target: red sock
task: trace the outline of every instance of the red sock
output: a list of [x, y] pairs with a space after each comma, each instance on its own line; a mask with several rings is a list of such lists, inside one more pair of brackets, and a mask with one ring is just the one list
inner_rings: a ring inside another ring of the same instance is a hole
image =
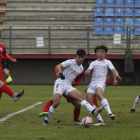
[[77, 109], [75, 106], [74, 111], [74, 121], [77, 121], [79, 117], [80, 113], [80, 109]]
[[94, 105], [98, 108], [97, 97], [95, 97], [93, 101]]
[[13, 92], [9, 87], [4, 84], [1, 88], [0, 88], [2, 92], [4, 92], [10, 96], [13, 96], [14, 93]]
[[46, 104], [43, 110], [43, 112], [47, 112], [52, 104], [53, 104], [53, 101], [51, 100], [49, 100]]

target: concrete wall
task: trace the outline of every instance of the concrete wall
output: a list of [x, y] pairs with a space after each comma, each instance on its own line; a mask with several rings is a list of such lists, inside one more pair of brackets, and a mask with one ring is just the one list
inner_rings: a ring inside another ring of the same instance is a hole
[[[12, 84], [14, 85], [15, 84], [21, 85], [22, 84], [31, 85], [36, 84], [34, 85], [39, 85], [43, 84], [44, 85], [53, 84], [56, 77], [54, 71], [55, 66], [65, 60], [66, 59], [17, 59], [18, 62], [17, 63], [13, 63], [8, 61], [8, 66], [12, 76], [13, 80]], [[124, 71], [124, 60], [122, 59], [113, 59], [111, 60], [116, 68], [116, 69], [120, 74], [120, 76], [124, 79], [121, 81], [119, 81], [119, 85], [139, 85], [140, 81], [140, 69], [139, 65], [140, 61], [139, 59], [134, 60], [134, 66], [135, 70], [134, 73], [130, 74], [125, 74]], [[92, 76], [84, 76], [84, 82], [82, 78], [82, 80], [80, 84], [83, 85], [88, 85], [90, 81], [91, 77]], [[83, 64], [85, 71], [88, 67], [88, 59], [86, 59]], [[112, 85], [113, 79], [111, 72], [110, 73], [110, 85]], [[6, 77], [4, 75], [4, 81]]]

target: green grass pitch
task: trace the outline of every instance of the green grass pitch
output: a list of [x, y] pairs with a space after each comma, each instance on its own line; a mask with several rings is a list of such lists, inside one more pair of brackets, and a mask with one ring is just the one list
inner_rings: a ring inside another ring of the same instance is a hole
[[[0, 140], [40, 140], [38, 139], [45, 140], [139, 140], [140, 136], [140, 104], [137, 108], [135, 113], [129, 113], [129, 111], [132, 107], [135, 100], [140, 91], [140, 86], [117, 86], [119, 87], [108, 86], [105, 91], [104, 96], [108, 101], [110, 105], [112, 111], [116, 117], [116, 120], [113, 121], [109, 118], [105, 109], [101, 113], [102, 117], [106, 123], [106, 126], [93, 126], [89, 128], [85, 128], [81, 126], [73, 124], [73, 110], [74, 108], [72, 104], [66, 102], [64, 97], [61, 98], [61, 102], [49, 122], [49, 125], [45, 126], [41, 125], [45, 118], [39, 118], [38, 114], [42, 111], [46, 102], [51, 98], [53, 90], [53, 86], [16, 86], [9, 86], [14, 92], [18, 92], [23, 88], [25, 89], [25, 93], [16, 104], [7, 94], [3, 93], [2, 98], [0, 101], [0, 119], [7, 115], [28, 107], [38, 102], [43, 102], [43, 103], [31, 109], [21, 113], [13, 116], [5, 121], [0, 123]], [[82, 107], [81, 110], [80, 119], [81, 121], [83, 117], [88, 116], [92, 117], [94, 123], [97, 123], [97, 119], [90, 114], [87, 110]], [[81, 91], [85, 98], [84, 90], [85, 86], [78, 86], [77, 88]], [[99, 107], [101, 105], [98, 100]]]

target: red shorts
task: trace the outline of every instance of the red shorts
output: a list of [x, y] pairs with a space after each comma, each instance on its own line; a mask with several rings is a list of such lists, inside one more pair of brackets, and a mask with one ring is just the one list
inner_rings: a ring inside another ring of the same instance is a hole
[[67, 97], [67, 96], [63, 94], [64, 97], [66, 98], [67, 102], [77, 101], [77, 100], [70, 97]]

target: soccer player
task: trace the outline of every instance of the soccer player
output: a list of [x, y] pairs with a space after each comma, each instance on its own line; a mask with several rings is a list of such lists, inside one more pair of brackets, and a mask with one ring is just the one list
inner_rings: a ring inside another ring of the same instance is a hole
[[[82, 124], [79, 120], [81, 106], [80, 102], [70, 97], [67, 97], [67, 96], [63, 94], [63, 97], [68, 101], [66, 102], [71, 103], [75, 106], [74, 109], [73, 113], [74, 115], [74, 123], [77, 124], [82, 125]], [[42, 113], [39, 114], [39, 117], [47, 116], [49, 114], [48, 111], [50, 107], [53, 103], [52, 99], [50, 100], [46, 103]], [[73, 82], [72, 86], [78, 86], [81, 80], [84, 73], [85, 72], [81, 72], [76, 78]], [[56, 66], [55, 69], [55, 73], [58, 73], [57, 68]], [[44, 123], [43, 124], [44, 126]]]
[[48, 113], [50, 114], [45, 118], [45, 119], [43, 124], [46, 125], [48, 124], [49, 120], [57, 107], [59, 105], [61, 96], [64, 94], [64, 95], [72, 98], [75, 99], [80, 102], [81, 105], [90, 112], [96, 116], [102, 111], [103, 107], [101, 106], [100, 108], [96, 109], [91, 106], [84, 98], [80, 92], [80, 91], [73, 87], [72, 85], [73, 81], [76, 77], [77, 76], [83, 71], [83, 67], [82, 64], [84, 60], [86, 54], [85, 50], [81, 49], [78, 49], [76, 52], [76, 54], [75, 59], [65, 60], [67, 61], [62, 62], [62, 63], [57, 65], [58, 74], [57, 72], [56, 76], [57, 74], [57, 78], [54, 85], [54, 89], [52, 99], [53, 103], [49, 109]]
[[106, 84], [105, 84], [108, 71], [109, 68], [111, 70], [114, 79], [113, 84], [115, 86], [117, 86], [116, 71], [113, 65], [110, 60], [105, 59], [105, 57], [107, 53], [108, 50], [106, 46], [102, 45], [100, 45], [98, 49], [99, 49], [98, 55], [98, 59], [92, 62], [89, 67], [85, 72], [86, 75], [89, 75], [91, 72], [92, 70], [92, 77], [91, 82], [87, 91], [87, 93], [86, 97], [88, 102], [92, 105], [93, 104], [93, 100], [97, 95], [97, 97], [101, 102], [102, 105], [106, 110], [111, 120], [113, 120], [115, 119], [115, 115], [112, 113], [108, 102], [107, 99], [104, 98], [103, 95], [105, 88]]
[[[3, 56], [2, 59], [2, 67], [3, 71], [7, 77], [7, 78], [4, 83], [7, 84], [11, 82], [12, 80], [10, 73], [10, 72], [7, 67], [7, 63], [5, 58]], [[8, 55], [8, 54], [7, 53], [7, 55]]]
[[130, 113], [134, 113], [136, 108], [140, 102], [140, 93], [136, 98], [132, 109], [128, 112]]
[[[13, 93], [13, 91], [7, 86], [3, 83], [2, 68], [2, 57], [3, 55], [5, 59], [8, 59], [12, 61], [12, 62], [16, 62], [16, 59], [12, 59], [9, 55], [7, 55], [5, 48], [5, 46], [1, 44], [0, 45], [0, 98], [1, 100], [2, 92], [4, 92], [10, 96], [10, 98], [11, 96], [16, 103], [23, 94], [24, 94], [24, 90], [21, 90], [21, 91], [17, 93]], [[0, 35], [0, 43], [1, 41], [1, 33]]]

